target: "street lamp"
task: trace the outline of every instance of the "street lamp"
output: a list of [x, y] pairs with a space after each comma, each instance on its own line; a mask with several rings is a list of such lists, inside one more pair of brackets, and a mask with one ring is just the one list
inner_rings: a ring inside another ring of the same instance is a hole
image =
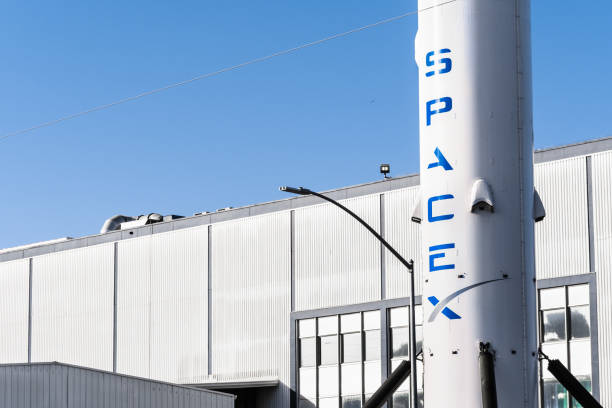
[[383, 244], [408, 270], [410, 275], [410, 311], [409, 315], [410, 321], [410, 340], [409, 338], [411, 376], [410, 381], [411, 403], [412, 408], [417, 408], [417, 395], [416, 360], [417, 350], [416, 352], [415, 325], [414, 282], [414, 264], [413, 260], [408, 261], [403, 257], [377, 232], [367, 223], [355, 213], [340, 203], [326, 196], [303, 187], [296, 188], [284, 186], [279, 188], [282, 191], [299, 195], [313, 195], [331, 203], [347, 213], [359, 222]]

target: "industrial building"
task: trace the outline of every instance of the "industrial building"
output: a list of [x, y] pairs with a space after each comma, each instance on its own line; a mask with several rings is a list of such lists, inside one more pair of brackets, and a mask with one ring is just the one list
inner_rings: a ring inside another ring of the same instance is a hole
[[[359, 224], [338, 209], [310, 195], [144, 225], [91, 236], [1, 251], [0, 265], [0, 364], [58, 362], [149, 379], [218, 390], [237, 395], [236, 406], [275, 407], [359, 407], [408, 352], [408, 272]], [[535, 152], [535, 186], [547, 211], [544, 220], [536, 224], [536, 268], [540, 343], [545, 353], [564, 362], [605, 406], [612, 406], [612, 137]], [[417, 302], [420, 306], [423, 280], [419, 225], [410, 220], [419, 189], [419, 175], [409, 175], [327, 192], [361, 216], [407, 258], [415, 259]], [[540, 370], [540, 399], [543, 407], [572, 407], [569, 397], [545, 370]], [[394, 408], [407, 407], [407, 381], [392, 399]], [[419, 388], [423, 368], [420, 363]]]

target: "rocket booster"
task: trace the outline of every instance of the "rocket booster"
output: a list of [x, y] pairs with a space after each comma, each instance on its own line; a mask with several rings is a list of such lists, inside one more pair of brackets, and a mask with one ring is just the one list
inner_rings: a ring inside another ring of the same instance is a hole
[[424, 334], [424, 395], [426, 408], [482, 407], [479, 366], [479, 345], [489, 343], [494, 356], [497, 398], [500, 407], [534, 407], [537, 403], [537, 351], [535, 314], [533, 149], [530, 40], [530, 0], [419, 0], [419, 18], [415, 54], [419, 70], [420, 142]]

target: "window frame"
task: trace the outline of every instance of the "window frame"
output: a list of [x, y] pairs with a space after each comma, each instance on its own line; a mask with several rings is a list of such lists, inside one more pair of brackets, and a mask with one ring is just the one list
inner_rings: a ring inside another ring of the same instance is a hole
[[[390, 309], [400, 307], [410, 307], [410, 299], [406, 297], [359, 304], [312, 310], [292, 312], [290, 316], [291, 331], [290, 339], [291, 343], [290, 348], [291, 352], [290, 383], [291, 393], [290, 404], [292, 408], [299, 407], [300, 399], [299, 389], [300, 349], [300, 339], [298, 327], [298, 321], [312, 318], [317, 319], [323, 317], [337, 315], [338, 325], [338, 355], [339, 359], [338, 366], [338, 381], [340, 386], [342, 379], [342, 343], [341, 320], [340, 315], [356, 313], [361, 313], [361, 338], [362, 396], [362, 407], [365, 402], [365, 379], [364, 366], [366, 362], [365, 357], [365, 332], [370, 330], [364, 329], [364, 312], [377, 311], [380, 319], [380, 351], [381, 383], [390, 375], [391, 361], [390, 326]], [[338, 407], [342, 408], [342, 391], [340, 387], [338, 394]], [[422, 306], [422, 296], [415, 296], [415, 306]], [[318, 369], [316, 372], [317, 400], [319, 396], [318, 390], [319, 380]], [[318, 320], [316, 320], [317, 340], [318, 338]], [[317, 348], [317, 361], [319, 353]]]
[[[596, 399], [600, 399], [598, 340], [597, 301], [597, 282], [595, 273], [587, 273], [576, 275], [556, 278], [537, 280], [536, 285], [537, 334], [538, 345], [540, 348], [543, 343], [543, 331], [542, 310], [540, 310], [540, 290], [545, 289], [550, 289], [558, 287], [564, 287], [565, 299], [564, 311], [565, 327], [565, 338], [564, 343], [566, 347], [566, 353], [569, 364], [571, 358], [570, 349], [572, 342], [581, 341], [589, 341], [584, 339], [571, 339], [572, 334], [571, 321], [571, 307], [569, 304], [568, 286], [587, 284], [589, 291], [589, 312], [590, 334], [591, 370], [591, 385], [592, 393]], [[538, 390], [539, 396], [538, 401], [539, 407], [543, 407], [544, 403], [543, 399], [544, 397], [543, 388], [544, 384], [543, 373], [547, 369], [541, 361], [538, 368]], [[574, 407], [573, 402], [573, 398], [569, 395], [569, 407]]]

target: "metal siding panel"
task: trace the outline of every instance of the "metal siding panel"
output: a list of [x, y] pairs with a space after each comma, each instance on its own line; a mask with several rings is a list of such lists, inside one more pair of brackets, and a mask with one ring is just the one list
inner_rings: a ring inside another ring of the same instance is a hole
[[592, 160], [593, 170], [593, 192], [595, 261], [597, 281], [598, 339], [599, 355], [600, 401], [603, 406], [612, 406], [612, 151], [594, 155]]
[[29, 259], [0, 263], [0, 333], [6, 333], [0, 336], [0, 362], [6, 364], [28, 362], [28, 326], [29, 304]]
[[32, 361], [58, 361], [102, 369], [112, 369], [113, 339], [113, 279], [114, 260], [113, 244], [105, 244], [96, 246], [49, 254], [33, 258], [32, 295]]
[[151, 378], [178, 383], [201, 383], [206, 381], [208, 368], [207, 356], [208, 318], [207, 314], [208, 302], [208, 226], [201, 226], [152, 236], [151, 267]]
[[125, 374], [149, 378], [150, 368], [150, 264], [151, 236], [147, 236], [118, 242], [117, 266], [118, 270], [117, 275], [117, 372]]
[[543, 202], [546, 212], [546, 216], [544, 220], [535, 224], [535, 235], [536, 275], [537, 279], [543, 279], [589, 273], [589, 257], [586, 170], [586, 160], [584, 156], [537, 164], [535, 168], [535, 177], [534, 184]]
[[291, 283], [290, 256], [290, 212], [281, 212], [212, 225], [212, 375], [219, 380], [235, 380], [271, 376], [278, 377], [281, 383], [289, 384], [290, 287]]
[[[413, 259], [415, 263], [415, 294], [420, 296], [422, 290], [421, 234], [419, 225], [411, 221], [411, 212], [416, 201], [419, 197], [419, 188], [417, 186], [385, 193], [384, 203], [385, 239], [407, 260]], [[408, 297], [410, 293], [410, 278], [406, 267], [387, 250], [385, 250], [386, 284], [386, 298]]]
[[[380, 300], [381, 294], [381, 251], [379, 241], [352, 217], [329, 203], [295, 209], [295, 310], [307, 310]], [[347, 207], [361, 217], [376, 230], [380, 232], [380, 200], [378, 194], [354, 198], [340, 201]]]

